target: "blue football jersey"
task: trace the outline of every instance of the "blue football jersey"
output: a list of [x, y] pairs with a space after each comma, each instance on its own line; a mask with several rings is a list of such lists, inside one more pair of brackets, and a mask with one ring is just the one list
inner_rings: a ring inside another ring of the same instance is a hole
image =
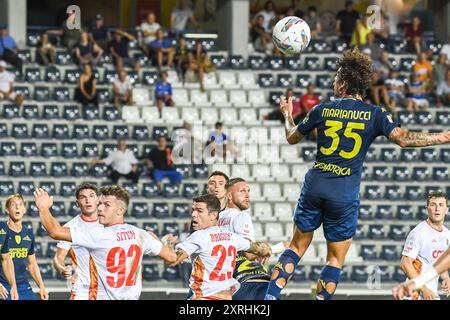
[[313, 108], [298, 126], [298, 131], [304, 136], [317, 127], [317, 154], [315, 163], [305, 176], [304, 188], [305, 193], [327, 199], [341, 201], [353, 201], [359, 199], [359, 193], [363, 163], [367, 152], [372, 142], [380, 135], [389, 136], [393, 129], [399, 126], [385, 109], [365, 103], [359, 100], [346, 98], [330, 102], [324, 102]]
[[8, 227], [6, 223], [0, 221], [0, 253], [5, 254], [3, 253], [8, 253], [9, 249], [8, 244], [7, 238], [8, 240]]
[[[8, 250], [13, 260], [15, 272], [15, 276], [17, 285], [28, 284], [28, 273], [27, 269], [28, 265], [28, 256], [34, 254], [34, 246], [35, 240], [32, 229], [26, 228], [25, 225], [19, 233], [12, 230], [6, 225], [7, 230], [7, 234]], [[2, 269], [0, 265], [0, 283], [6, 284], [7, 282]]]

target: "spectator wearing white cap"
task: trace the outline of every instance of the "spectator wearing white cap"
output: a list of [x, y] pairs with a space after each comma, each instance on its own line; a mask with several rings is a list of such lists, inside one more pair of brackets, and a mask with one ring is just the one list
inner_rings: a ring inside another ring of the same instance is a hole
[[14, 83], [14, 75], [6, 70], [7, 65], [5, 61], [1, 60], [0, 63], [0, 100], [9, 100], [15, 102], [17, 106], [22, 106], [24, 98], [21, 94], [17, 94], [13, 91]]

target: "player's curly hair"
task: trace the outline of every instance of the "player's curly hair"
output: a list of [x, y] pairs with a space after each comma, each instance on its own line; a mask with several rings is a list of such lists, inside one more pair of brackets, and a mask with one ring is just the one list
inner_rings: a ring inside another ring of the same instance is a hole
[[128, 207], [130, 199], [129, 193], [123, 188], [117, 185], [112, 185], [108, 186], [104, 186], [99, 189], [100, 195], [109, 196], [115, 196], [117, 200], [123, 201], [125, 205], [125, 209]]
[[354, 95], [358, 94], [364, 97], [367, 90], [370, 86], [373, 73], [373, 67], [371, 58], [368, 55], [361, 53], [357, 46], [353, 48], [344, 51], [343, 56], [338, 59], [337, 64], [338, 68], [337, 75], [337, 81], [344, 83], [344, 90], [346, 95]]

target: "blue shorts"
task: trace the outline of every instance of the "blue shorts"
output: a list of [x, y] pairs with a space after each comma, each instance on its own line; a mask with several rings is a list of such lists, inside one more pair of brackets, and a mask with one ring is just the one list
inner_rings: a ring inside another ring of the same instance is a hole
[[316, 230], [323, 223], [324, 235], [327, 241], [336, 242], [340, 242], [352, 238], [356, 231], [360, 200], [350, 201], [337, 201], [309, 195], [305, 195], [303, 189], [296, 207], [294, 218], [294, 222], [299, 229], [304, 232], [310, 232]]
[[[32, 290], [30, 284], [18, 284], [17, 287], [19, 298], [19, 300], [37, 300], [36, 295]], [[8, 283], [2, 283], [8, 292], [10, 292], [10, 287]], [[9, 293], [7, 300], [11, 300], [11, 297]]]
[[241, 283], [240, 289], [232, 296], [232, 300], [264, 300], [265, 295], [269, 284], [269, 281], [259, 282], [252, 282], [251, 281], [247, 282]]
[[160, 183], [164, 178], [164, 177], [168, 177], [170, 181], [170, 183], [174, 184], [181, 183], [182, 179], [183, 179], [183, 175], [175, 170], [171, 170], [169, 171], [154, 169], [153, 172], [153, 176], [156, 183]]

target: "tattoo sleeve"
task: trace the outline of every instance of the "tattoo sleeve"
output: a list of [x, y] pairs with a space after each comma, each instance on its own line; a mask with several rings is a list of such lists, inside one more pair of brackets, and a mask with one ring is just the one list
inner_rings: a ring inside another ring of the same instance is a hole
[[433, 133], [415, 132], [411, 132], [405, 131], [399, 128], [393, 130], [390, 136], [390, 139], [402, 147], [423, 147], [442, 144], [449, 143], [450, 141], [450, 132], [442, 133]]

